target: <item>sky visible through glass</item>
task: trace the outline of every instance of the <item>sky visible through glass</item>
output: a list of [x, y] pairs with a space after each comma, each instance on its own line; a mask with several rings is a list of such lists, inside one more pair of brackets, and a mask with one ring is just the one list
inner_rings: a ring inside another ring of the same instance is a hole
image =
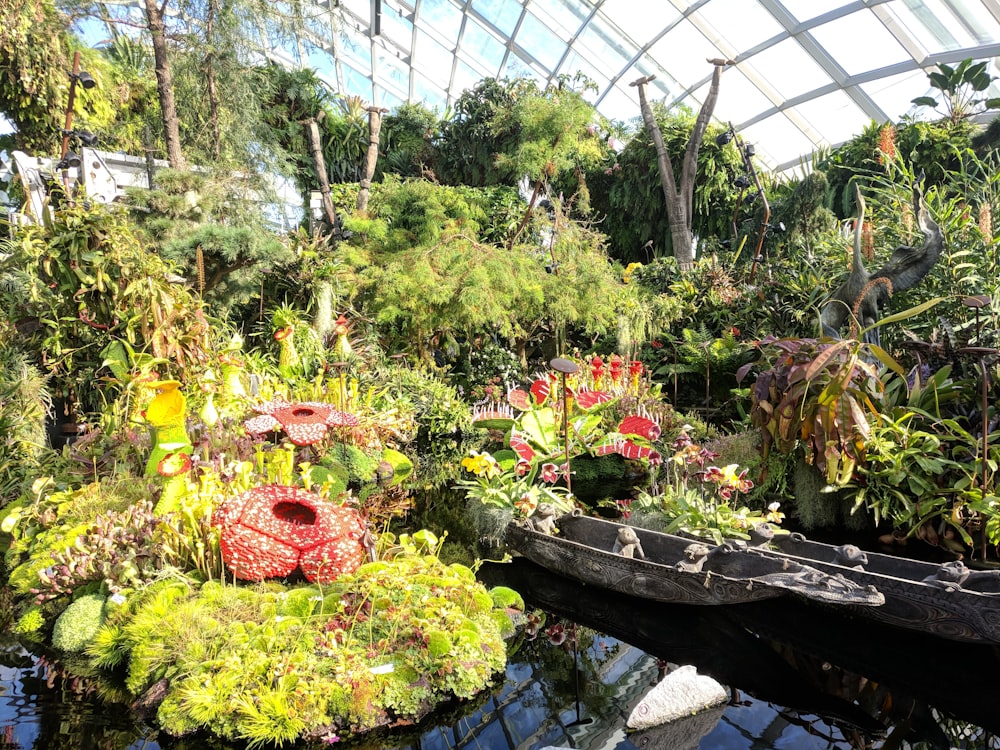
[[[929, 93], [927, 74], [939, 61], [953, 65], [966, 58], [988, 60], [1000, 53], [1000, 5], [994, 0], [867, 0], [863, 3], [834, 0], [663, 0], [654, 4], [637, 0], [345, 0], [325, 2], [314, 10], [331, 15], [328, 39], [312, 39], [329, 61], [318, 68], [335, 90], [388, 107], [409, 99], [443, 111], [463, 90], [485, 76], [532, 75], [544, 83], [582, 71], [597, 83], [599, 91], [588, 95], [606, 117], [627, 122], [639, 118], [637, 95], [630, 82], [653, 73], [657, 78], [648, 87], [649, 98], [699, 108], [713, 69], [707, 59], [730, 59], [736, 62], [724, 75], [715, 117], [731, 123], [756, 145], [759, 159], [773, 170], [793, 169], [818, 148], [843, 143], [872, 122], [895, 121], [906, 115], [935, 117], [912, 106], [911, 99]], [[358, 46], [373, 51], [363, 59], [350, 51]], [[309, 54], [309, 65], [320, 56]]]
[[[926, 74], [938, 63], [955, 65], [964, 59], [991, 60], [990, 75], [1000, 74], [994, 59], [1000, 52], [1000, 1], [988, 0], [657, 0], [306, 0], [307, 30], [297, 42], [271, 49], [272, 57], [288, 65], [314, 68], [337, 93], [389, 108], [412, 100], [444, 113], [461, 93], [485, 77], [533, 76], [543, 84], [582, 72], [598, 85], [588, 96], [603, 115], [618, 121], [640, 120], [635, 79], [654, 74], [647, 97], [699, 109], [714, 68], [707, 59], [734, 60], [723, 77], [715, 118], [733, 125], [756, 149], [758, 161], [774, 171], [795, 170], [817, 149], [837, 145], [860, 133], [870, 122], [897, 121], [905, 115], [933, 119], [938, 114], [912, 106], [911, 99], [931, 93]], [[103, 32], [90, 28], [84, 37], [98, 43]], [[11, 126], [0, 117], [0, 134]], [[137, 0], [123, 2], [137, 13]], [[1000, 96], [996, 83], [988, 95]]]

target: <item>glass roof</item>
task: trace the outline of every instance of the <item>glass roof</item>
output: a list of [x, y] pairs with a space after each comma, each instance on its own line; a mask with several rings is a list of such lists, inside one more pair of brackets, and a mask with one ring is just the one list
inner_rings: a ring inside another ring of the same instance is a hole
[[[643, 76], [656, 75], [646, 90], [649, 98], [699, 108], [713, 69], [706, 59], [723, 58], [736, 61], [723, 75], [715, 118], [733, 124], [756, 148], [758, 159], [776, 172], [796, 167], [817, 148], [837, 145], [857, 134], [871, 121], [898, 121], [904, 114], [938, 116], [911, 106], [911, 99], [931, 93], [926, 75], [938, 63], [955, 64], [966, 58], [991, 61], [990, 74], [999, 74], [994, 58], [1000, 53], [1000, 0], [602, 0], [310, 0], [307, 28], [294, 49], [274, 50], [283, 61], [315, 68], [334, 90], [389, 109], [408, 100], [444, 111], [462, 92], [485, 77], [531, 76], [544, 83], [582, 71], [599, 85], [590, 97], [601, 113], [617, 121], [640, 118], [636, 89], [628, 84]], [[989, 96], [1000, 96], [996, 83]]]

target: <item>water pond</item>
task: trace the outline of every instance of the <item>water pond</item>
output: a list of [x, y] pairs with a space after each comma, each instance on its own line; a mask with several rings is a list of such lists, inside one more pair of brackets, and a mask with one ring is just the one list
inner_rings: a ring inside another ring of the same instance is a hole
[[[532, 613], [525, 636], [518, 640], [504, 675], [480, 699], [409, 731], [346, 746], [367, 750], [539, 750], [552, 747], [618, 750], [661, 748], [667, 750], [861, 748], [903, 749], [1000, 748], [1000, 718], [992, 693], [982, 688], [995, 680], [1000, 663], [996, 648], [948, 642], [857, 621], [830, 611], [779, 600], [733, 608], [671, 606], [642, 603], [564, 581], [522, 560], [509, 565], [486, 565], [480, 573], [489, 584], [508, 584], [524, 593]], [[237, 750], [238, 746], [203, 738], [164, 737], [120, 707], [108, 707], [84, 682], [60, 677], [57, 669], [11, 642], [5, 645], [0, 673], [0, 750]], [[630, 711], [667, 670], [690, 663], [731, 690], [728, 705], [658, 731], [631, 733], [624, 728]]]

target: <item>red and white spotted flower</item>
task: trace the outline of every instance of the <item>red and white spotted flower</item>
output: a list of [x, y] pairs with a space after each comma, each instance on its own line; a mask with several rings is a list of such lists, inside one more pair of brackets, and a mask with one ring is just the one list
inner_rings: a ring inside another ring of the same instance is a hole
[[244, 422], [247, 433], [253, 436], [262, 436], [274, 430], [282, 429], [295, 445], [302, 446], [314, 444], [324, 439], [331, 427], [359, 425], [359, 420], [355, 415], [335, 409], [332, 405], [322, 402], [289, 402], [282, 400], [272, 400], [253, 407], [260, 415]]
[[352, 572], [370, 557], [372, 542], [367, 523], [356, 509], [336, 505], [312, 493], [284, 485], [265, 485], [226, 500], [213, 512], [212, 525], [220, 528], [220, 548], [226, 567], [239, 579], [253, 581], [286, 577], [299, 569], [309, 582], [330, 583], [343, 574]]

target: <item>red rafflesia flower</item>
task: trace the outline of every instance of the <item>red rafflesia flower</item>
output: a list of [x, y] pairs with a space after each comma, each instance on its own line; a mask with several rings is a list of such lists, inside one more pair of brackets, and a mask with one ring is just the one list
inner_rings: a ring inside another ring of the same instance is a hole
[[370, 542], [366, 523], [357, 510], [335, 505], [314, 494], [283, 485], [266, 485], [226, 500], [213, 513], [212, 524], [221, 528], [220, 547], [226, 567], [239, 579], [253, 581], [285, 577], [299, 569], [310, 582], [331, 583], [344, 573], [353, 572], [367, 559]]
[[357, 425], [359, 421], [356, 416], [340, 411], [325, 403], [319, 402], [300, 402], [270, 401], [253, 408], [262, 415], [248, 420], [244, 424], [249, 435], [260, 436], [277, 429], [283, 429], [294, 444], [300, 446], [311, 445], [325, 438], [330, 428], [334, 426]]

